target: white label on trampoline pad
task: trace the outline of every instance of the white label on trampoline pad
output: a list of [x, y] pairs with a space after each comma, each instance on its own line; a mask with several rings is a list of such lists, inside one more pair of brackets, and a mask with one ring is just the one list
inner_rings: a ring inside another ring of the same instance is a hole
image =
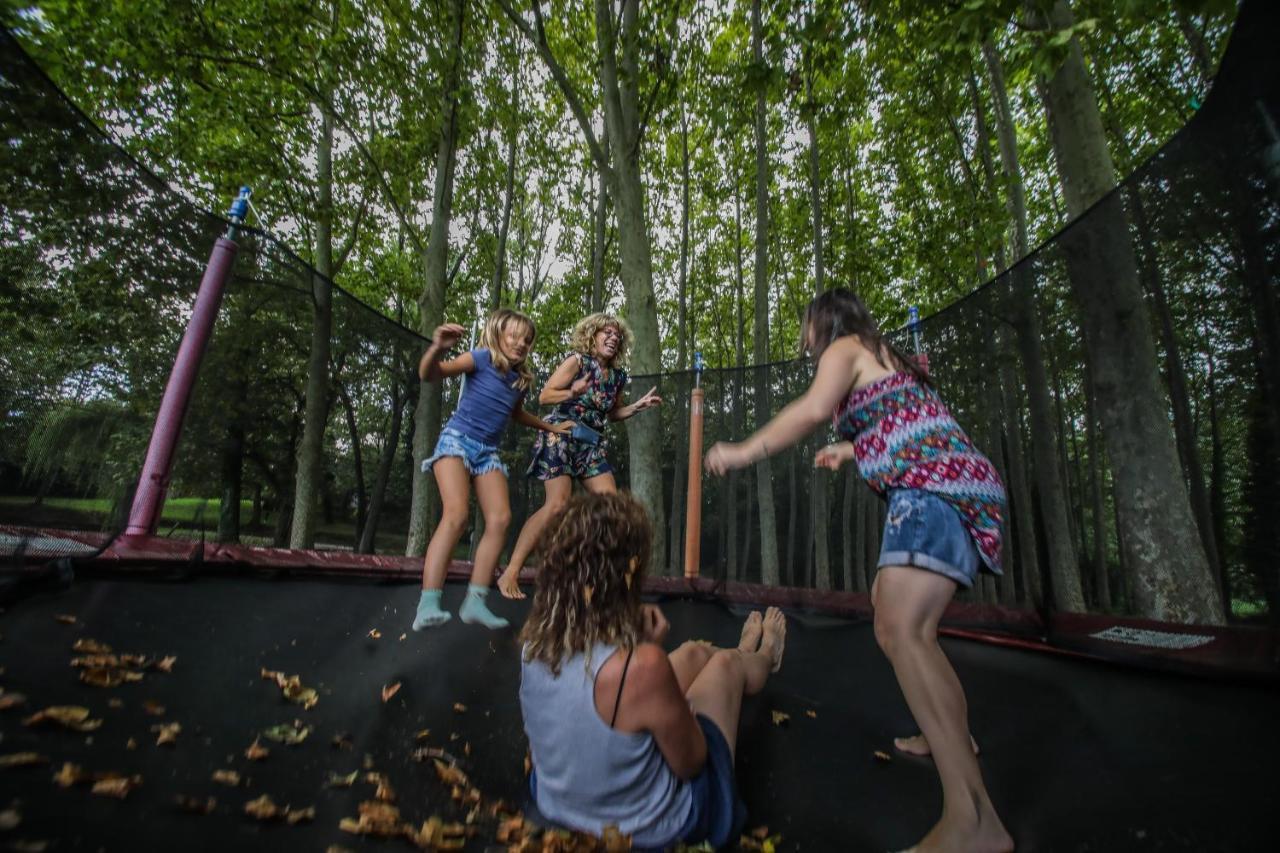
[[1090, 635], [1091, 638], [1126, 644], [1169, 649], [1188, 649], [1205, 645], [1213, 641], [1213, 635], [1206, 635], [1166, 632], [1117, 626], [1113, 626], [1107, 629]]

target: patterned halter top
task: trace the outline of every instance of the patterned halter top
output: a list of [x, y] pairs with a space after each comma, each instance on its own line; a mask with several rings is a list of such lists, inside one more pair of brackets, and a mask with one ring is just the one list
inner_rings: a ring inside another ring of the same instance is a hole
[[1001, 573], [1002, 526], [1006, 502], [1005, 489], [994, 466], [975, 446], [953, 417], [935, 390], [907, 372], [897, 372], [852, 391], [833, 413], [833, 424], [841, 438], [852, 441], [860, 474], [877, 494], [883, 496], [892, 489], [917, 489], [932, 493], [957, 509], [986, 566], [995, 573]]

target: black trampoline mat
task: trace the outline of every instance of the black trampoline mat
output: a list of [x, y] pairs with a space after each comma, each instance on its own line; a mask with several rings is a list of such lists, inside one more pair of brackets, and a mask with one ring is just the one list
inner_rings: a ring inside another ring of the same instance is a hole
[[[354, 581], [203, 576], [190, 581], [90, 580], [58, 595], [26, 599], [0, 615], [0, 687], [27, 695], [26, 706], [0, 712], [0, 754], [34, 751], [50, 758], [47, 766], [0, 769], [0, 808], [15, 807], [22, 823], [0, 834], [0, 848], [19, 840], [50, 842], [49, 850], [217, 849], [236, 850], [414, 849], [407, 841], [367, 839], [338, 829], [375, 790], [362, 780], [349, 789], [325, 787], [328, 776], [372, 768], [391, 781], [403, 818], [417, 825], [432, 815], [455, 821], [464, 815], [430, 765], [410, 758], [421, 745], [450, 751], [485, 797], [525, 805], [524, 740], [517, 696], [519, 665], [514, 628], [494, 632], [456, 622], [418, 634], [408, 628], [418, 596], [415, 586]], [[943, 644], [961, 676], [992, 797], [1021, 850], [1271, 850], [1278, 829], [1273, 768], [1280, 757], [1280, 690], [1158, 674], [948, 639]], [[893, 755], [891, 739], [914, 728], [869, 624], [792, 614], [783, 670], [743, 706], [737, 772], [751, 827], [767, 825], [785, 850], [897, 850], [921, 838], [941, 811], [941, 792], [930, 760]], [[91, 638], [124, 652], [177, 656], [172, 672], [148, 672], [142, 682], [101, 689], [82, 684], [70, 662], [78, 638]], [[742, 615], [714, 602], [667, 601], [671, 647], [688, 638], [736, 645]], [[51, 777], [68, 760], [86, 770], [141, 774], [143, 782], [124, 801], [93, 795], [87, 787], [60, 788]], [[84, 705], [104, 724], [91, 734], [21, 724], [23, 717], [50, 705]], [[300, 719], [314, 729], [297, 747], [262, 741], [272, 752], [263, 762], [247, 761], [243, 752], [263, 729]], [[264, 794], [281, 806], [316, 807], [314, 822], [263, 824], [243, 814], [243, 804]], [[262, 668], [298, 675], [321, 696], [310, 711], [285, 700]], [[183, 814], [172, 801], [176, 795], [218, 799], [210, 815]], [[174, 746], [156, 746], [152, 725], [176, 721], [183, 727]], [[493, 592], [493, 610], [518, 622], [528, 605], [504, 601]], [[485, 817], [470, 849], [494, 846], [494, 821]], [[218, 768], [239, 771], [243, 786], [231, 789], [211, 781]], [[463, 589], [450, 584], [444, 602], [456, 612]], [[384, 704], [381, 689], [397, 680], [403, 687]], [[146, 699], [165, 707], [161, 718], [143, 712]], [[349, 734], [352, 749], [332, 745], [339, 733]], [[774, 710], [790, 716], [775, 726]]]

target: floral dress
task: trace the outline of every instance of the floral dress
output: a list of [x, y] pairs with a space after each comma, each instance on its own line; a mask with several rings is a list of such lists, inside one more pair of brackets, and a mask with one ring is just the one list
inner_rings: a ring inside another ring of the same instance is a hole
[[[574, 353], [580, 365], [573, 382], [586, 377], [589, 386], [584, 393], [560, 402], [545, 419], [549, 424], [571, 421], [603, 433], [610, 413], [628, 379], [626, 371], [620, 368], [604, 368], [595, 357], [580, 353]], [[593, 444], [556, 433], [540, 432], [535, 441], [532, 457], [527, 474], [545, 481], [566, 475], [581, 480], [613, 472], [606, 458], [606, 441]]]

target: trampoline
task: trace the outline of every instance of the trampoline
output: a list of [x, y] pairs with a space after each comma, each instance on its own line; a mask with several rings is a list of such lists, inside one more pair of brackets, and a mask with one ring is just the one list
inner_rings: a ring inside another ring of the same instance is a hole
[[[493, 632], [456, 622], [420, 634], [409, 631], [421, 562], [404, 554], [410, 474], [401, 422], [377, 408], [383, 398], [411, 413], [422, 337], [335, 286], [333, 346], [360, 397], [347, 422], [368, 439], [364, 461], [339, 440], [326, 447], [328, 469], [361, 483], [355, 522], [312, 549], [285, 548], [314, 271], [267, 233], [196, 210], [92, 126], [5, 32], [0, 40], [0, 170], [13, 184], [0, 211], [0, 257], [7, 280], [86, 288], [123, 287], [145, 310], [77, 332], [95, 367], [80, 378], [96, 390], [70, 406], [58, 383], [22, 373], [0, 433], [5, 445], [71, 442], [74, 428], [97, 430], [101, 453], [45, 475], [36, 498], [0, 502], [0, 847], [18, 850], [234, 849], [395, 850], [421, 845], [473, 849], [589, 849], [589, 842], [519, 823], [529, 812], [515, 627]], [[1143, 217], [1144, 259], [1169, 272], [1172, 313], [1219, 323], [1192, 357], [1223, 382], [1196, 417], [1243, 426], [1225, 442], [1206, 424], [1199, 435], [1223, 490], [1214, 533], [1225, 547], [1219, 580], [1229, 615], [1219, 624], [1179, 625], [1142, 616], [1127, 582], [1111, 468], [1095, 449], [1088, 359], [1066, 269], [1071, 243], [1099, 225], [1092, 211], [1010, 271], [919, 326], [948, 401], [1013, 486], [1006, 578], [961, 596], [946, 613], [943, 644], [964, 686], [986, 783], [1020, 851], [1260, 850], [1275, 847], [1274, 766], [1280, 759], [1280, 546], [1268, 508], [1280, 507], [1280, 405], [1258, 342], [1280, 278], [1280, 57], [1272, 46], [1280, 5], [1245, 2], [1211, 97], [1182, 131], [1114, 192]], [[691, 419], [705, 407], [705, 441], [739, 434], [804, 388], [806, 365], [789, 363], [635, 378], [662, 393], [664, 517], [655, 520], [667, 540], [646, 590], [673, 623], [668, 645], [695, 638], [733, 646], [748, 610], [780, 604], [790, 616], [785, 664], [761, 694], [744, 702], [736, 771], [749, 816], [743, 849], [890, 850], [917, 841], [940, 812], [941, 790], [930, 760], [896, 753], [891, 739], [916, 730], [872, 631], [868, 593], [882, 512], [851, 479], [809, 480], [807, 447], [776, 457], [769, 484], [777, 509], [778, 566], [765, 564], [755, 484], [745, 474], [684, 489]], [[1072, 465], [1083, 610], [1057, 608], [1029, 439], [1024, 368], [1005, 317], [1010, 292], [1034, 286], [1053, 366], [1063, 470]], [[188, 398], [173, 406], [165, 387], [207, 258], [230, 224], [240, 253], [196, 349]], [[165, 422], [172, 467], [142, 468], [151, 421]], [[513, 533], [541, 498], [526, 479], [512, 477]], [[26, 494], [28, 471], [4, 455], [4, 496]], [[356, 832], [394, 806], [398, 838]], [[527, 458], [529, 438], [511, 436], [502, 451], [515, 472]], [[490, 607], [519, 626], [528, 605], [490, 596]], [[444, 604], [456, 610], [467, 562], [453, 564]], [[193, 511], [161, 516], [166, 492], [199, 503]], [[629, 445], [621, 431], [611, 455], [626, 483]], [[206, 519], [209, 494], [244, 510]], [[1230, 614], [1233, 589], [1260, 609]], [[40, 711], [72, 707], [65, 726]]]
[[[34, 752], [49, 758], [46, 764], [0, 770], [0, 807], [13, 803], [23, 822], [4, 839], [53, 842], [51, 849], [182, 849], [197, 843], [203, 849], [413, 849], [403, 841], [367, 839], [338, 829], [374, 792], [368, 772], [385, 775], [403, 819], [418, 826], [433, 816], [462, 823], [469, 810], [414, 752], [435, 747], [452, 755], [485, 799], [469, 850], [495, 846], [498, 824], [487, 807], [500, 799], [514, 809], [526, 807], [525, 743], [516, 691], [520, 668], [513, 629], [495, 632], [463, 624], [405, 637], [415, 598], [413, 587], [382, 582], [240, 572], [185, 575], [146, 569], [77, 583], [65, 593], [32, 597], [2, 615], [5, 695], [25, 693], [26, 706], [3, 711], [3, 754]], [[1280, 754], [1280, 693], [1274, 687], [1160, 674], [950, 638], [943, 643], [966, 688], [984, 774], [1021, 850], [1264, 850], [1277, 831], [1271, 761]], [[744, 703], [737, 766], [749, 823], [781, 836], [781, 850], [886, 850], [912, 843], [938, 813], [941, 794], [930, 760], [896, 754], [891, 740], [914, 727], [868, 621], [792, 612], [785, 666], [763, 692]], [[70, 663], [80, 639], [93, 639], [120, 652], [177, 657], [170, 672], [146, 671], [142, 681], [108, 689], [86, 686]], [[745, 609], [720, 602], [668, 597], [660, 603], [672, 623], [671, 644], [690, 639], [735, 643]], [[92, 795], [86, 783], [62, 790], [49, 779], [68, 761], [88, 771], [142, 776], [125, 800]], [[102, 725], [91, 732], [21, 726], [18, 720], [50, 705], [85, 706]], [[244, 814], [243, 805], [262, 796], [297, 809], [315, 807], [314, 820], [262, 822]], [[310, 710], [287, 700], [262, 669], [298, 675], [319, 697]], [[295, 747], [270, 741], [262, 732], [298, 719], [312, 732]], [[210, 814], [188, 814], [175, 803], [178, 796], [217, 801]], [[528, 605], [499, 600], [494, 611], [519, 623]], [[158, 745], [153, 725], [180, 723], [175, 744]], [[262, 761], [244, 756], [256, 738], [271, 751]], [[219, 769], [240, 774], [236, 788], [212, 781]], [[330, 778], [360, 772], [351, 788], [330, 787]], [[445, 602], [456, 606], [463, 590], [450, 583]], [[383, 702], [383, 688], [397, 682], [400, 690]], [[164, 708], [158, 716], [146, 712], [147, 701]]]

